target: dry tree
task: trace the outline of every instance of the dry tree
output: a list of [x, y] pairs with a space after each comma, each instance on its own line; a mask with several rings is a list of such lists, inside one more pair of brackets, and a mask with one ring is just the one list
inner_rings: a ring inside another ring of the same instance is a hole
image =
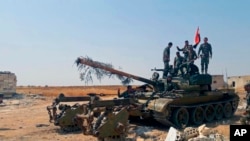
[[90, 82], [93, 82], [93, 78], [94, 76], [100, 81], [106, 77], [110, 78], [114, 78], [115, 77], [119, 79], [123, 85], [126, 85], [132, 82], [133, 81], [132, 79], [125, 76], [120, 75], [116, 73], [114, 73], [111, 71], [115, 69], [114, 68], [113, 65], [109, 63], [105, 63], [97, 61], [93, 61], [92, 59], [87, 56], [85, 57], [79, 57], [75, 62], [77, 66], [79, 71], [80, 71], [80, 77], [81, 81], [84, 81], [86, 85], [87, 84]]

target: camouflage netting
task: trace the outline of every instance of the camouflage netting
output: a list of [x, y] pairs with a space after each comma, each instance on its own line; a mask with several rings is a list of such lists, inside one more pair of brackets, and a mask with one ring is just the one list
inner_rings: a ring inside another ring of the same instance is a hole
[[[93, 78], [94, 76], [100, 81], [106, 77], [110, 78], [114, 78], [115, 77], [119, 79], [123, 85], [126, 85], [132, 82], [133, 80], [130, 78], [116, 74], [111, 73], [113, 72], [107, 71], [101, 68], [109, 68], [113, 69], [114, 68], [112, 64], [108, 63], [98, 62], [99, 61], [94, 61], [90, 58], [87, 56], [85, 57], [79, 57], [75, 62], [77, 66], [79, 71], [80, 71], [80, 79], [86, 83], [84, 84], [88, 84], [89, 82], [93, 82]], [[92, 67], [86, 64], [95, 64], [93, 65], [97, 67]], [[84, 61], [84, 62], [82, 61], [83, 59]], [[83, 63], [86, 62], [88, 63]]]

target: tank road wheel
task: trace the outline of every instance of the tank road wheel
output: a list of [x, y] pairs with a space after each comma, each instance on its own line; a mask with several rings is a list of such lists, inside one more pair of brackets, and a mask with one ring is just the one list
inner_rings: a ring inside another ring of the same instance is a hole
[[225, 104], [223, 108], [223, 111], [224, 117], [228, 118], [232, 116], [233, 115], [233, 111], [232, 106], [230, 102], [229, 102], [225, 103]]
[[189, 119], [189, 113], [187, 109], [185, 108], [179, 108], [175, 110], [173, 114], [173, 121], [176, 126], [182, 129], [186, 127], [188, 125]]
[[191, 113], [191, 119], [194, 124], [198, 125], [202, 124], [205, 117], [204, 111], [202, 107], [198, 106], [199, 107], [194, 108]]
[[215, 119], [219, 120], [223, 118], [223, 108], [222, 104], [217, 104], [215, 107]]
[[237, 109], [239, 101], [237, 100], [236, 100], [232, 101], [233, 114]]
[[205, 112], [204, 110], [205, 114], [205, 120], [209, 122], [210, 122], [214, 119], [215, 115], [215, 107], [214, 109], [213, 105], [207, 105], [205, 108]]

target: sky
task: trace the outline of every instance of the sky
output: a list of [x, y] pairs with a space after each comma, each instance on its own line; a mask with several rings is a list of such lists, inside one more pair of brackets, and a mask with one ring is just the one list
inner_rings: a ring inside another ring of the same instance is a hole
[[[74, 63], [77, 58], [81, 56], [85, 57], [87, 56], [96, 61], [112, 64], [116, 69], [150, 79], [152, 74], [151, 68], [163, 68], [162, 53], [168, 42], [173, 42], [170, 64], [172, 64], [177, 50], [175, 46], [184, 47], [184, 40], [189, 40], [190, 44], [194, 44], [194, 36], [196, 30], [199, 26], [202, 44], [204, 37], [208, 37], [208, 41], [212, 46], [213, 52], [213, 56], [210, 61], [208, 73], [216, 75], [236, 76], [243, 75], [250, 75], [249, 55], [250, 51], [250, 24], [249, 9], [250, 1], [220, 0], [208, 1], [188, 0], [128, 0], [124, 1], [120, 0], [22, 0], [0, 0], [0, 71], [9, 71], [15, 73], [17, 77], [17, 86], [31, 85], [42, 86], [48, 85], [53, 86], [116, 85], [122, 84], [119, 80], [106, 78], [100, 81], [95, 78], [92, 83], [86, 83], [80, 79], [80, 73], [77, 67]], [[195, 63], [200, 69], [200, 61], [198, 58]], [[135, 81], [131, 84], [140, 84], [143, 82]]]

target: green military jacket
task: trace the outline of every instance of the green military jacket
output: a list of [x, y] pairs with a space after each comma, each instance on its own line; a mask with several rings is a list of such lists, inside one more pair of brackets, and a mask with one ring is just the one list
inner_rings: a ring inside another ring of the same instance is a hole
[[201, 56], [202, 57], [208, 58], [210, 54], [212, 57], [212, 48], [211, 44], [207, 43], [202, 43], [204, 44], [201, 44], [198, 51], [198, 55], [200, 55], [200, 53], [202, 53]]
[[174, 60], [174, 65], [175, 67], [179, 67], [185, 60], [184, 57], [180, 56], [176, 56]]
[[170, 47], [168, 46], [164, 49], [163, 54], [163, 62], [167, 62], [170, 61]]

